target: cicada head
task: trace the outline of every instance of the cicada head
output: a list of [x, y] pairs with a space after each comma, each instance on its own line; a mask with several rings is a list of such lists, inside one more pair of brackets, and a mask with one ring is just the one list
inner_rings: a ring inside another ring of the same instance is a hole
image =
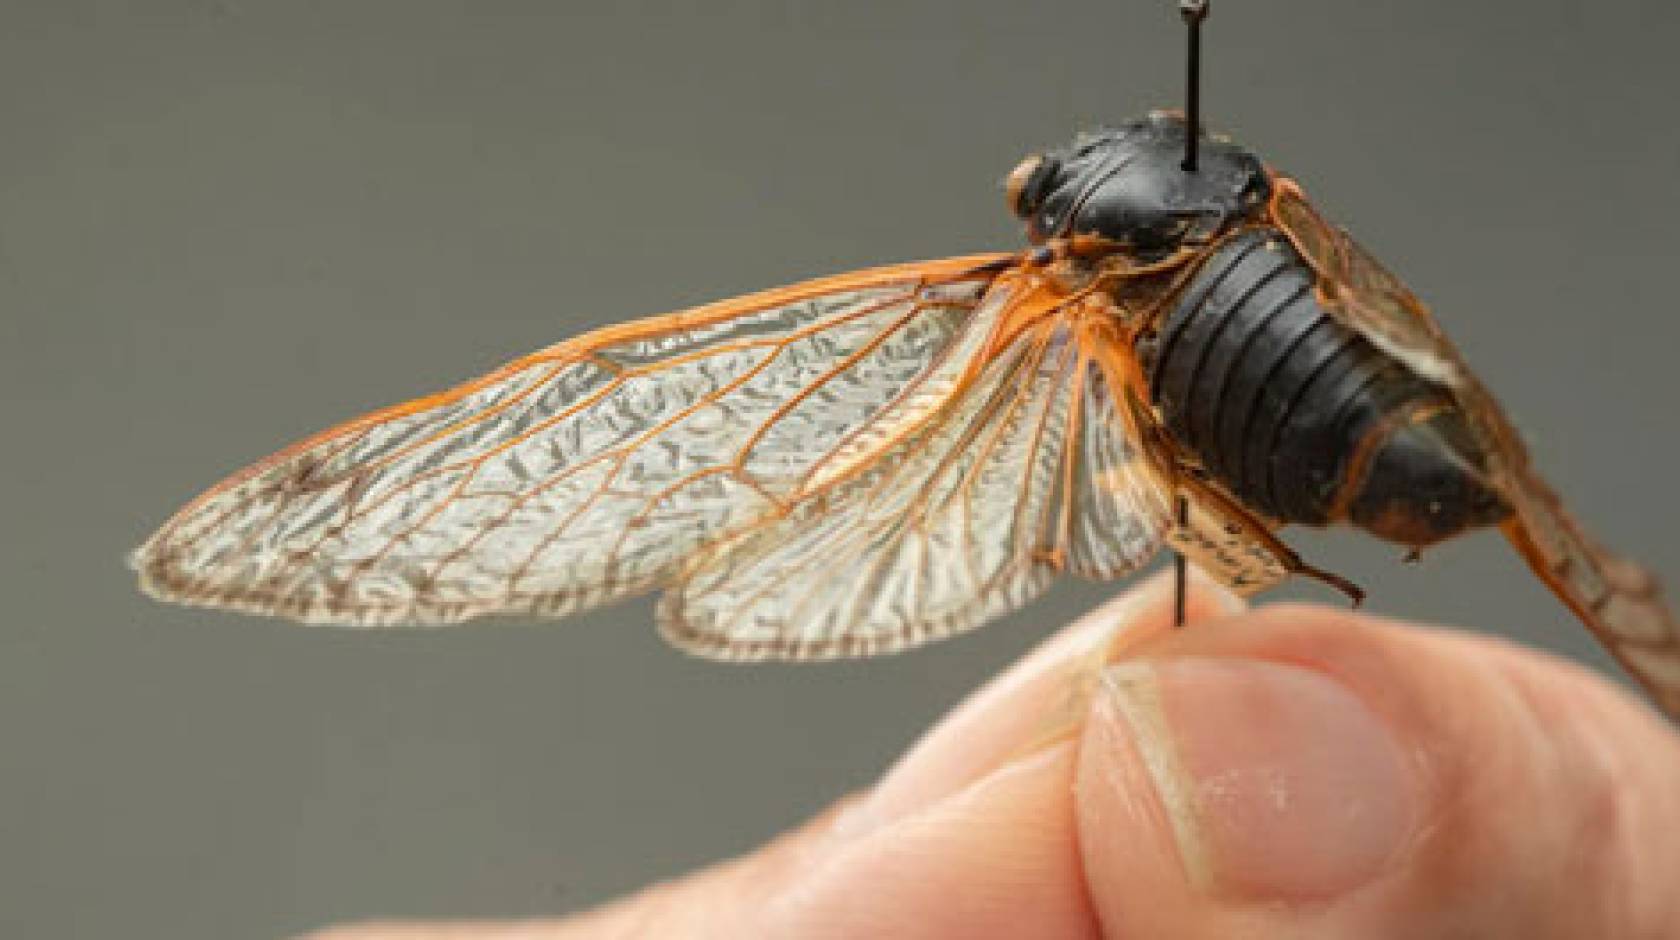
[[1271, 192], [1268, 176], [1261, 161], [1245, 148], [1222, 137], [1202, 137], [1196, 170], [1183, 168], [1186, 127], [1182, 114], [1158, 111], [1114, 129], [1081, 135], [1068, 146], [1025, 158], [1007, 178], [1007, 196], [1011, 210], [1026, 222], [1028, 238], [1036, 244], [1051, 238], [1093, 234], [1145, 255], [1164, 254], [1182, 246], [1209, 243], [1236, 224], [1262, 212]]

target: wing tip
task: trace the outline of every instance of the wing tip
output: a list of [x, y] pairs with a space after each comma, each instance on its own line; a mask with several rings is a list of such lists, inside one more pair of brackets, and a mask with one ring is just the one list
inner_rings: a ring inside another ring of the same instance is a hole
[[280, 618], [311, 626], [371, 627], [426, 622], [410, 618], [402, 610], [386, 614], [376, 611], [336, 608], [324, 601], [287, 596], [271, 591], [261, 591], [247, 585], [216, 583], [184, 573], [170, 562], [168, 556], [152, 551], [149, 542], [129, 554], [127, 561], [130, 568], [136, 572], [139, 591], [153, 600], [174, 605]]

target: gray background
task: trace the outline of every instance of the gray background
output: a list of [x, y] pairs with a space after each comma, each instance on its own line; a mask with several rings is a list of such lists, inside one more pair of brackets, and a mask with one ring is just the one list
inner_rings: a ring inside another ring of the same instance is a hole
[[[1023, 152], [1179, 98], [1182, 36], [1167, 2], [768, 5], [627, 3], [589, 14], [560, 3], [4, 2], [0, 2], [0, 595], [0, 936], [13, 937], [267, 938], [337, 919], [371, 915], [505, 915], [567, 911], [753, 845], [870, 779], [934, 717], [1043, 634], [1114, 590], [1068, 583], [1022, 613], [966, 638], [886, 661], [818, 667], [723, 668], [662, 649], [644, 600], [545, 626], [502, 624], [428, 633], [348, 633], [152, 604], [135, 593], [121, 557], [174, 507], [233, 468], [349, 414], [440, 387], [585, 328], [865, 264], [1016, 245], [998, 183]], [[1680, 576], [1672, 485], [1680, 151], [1675, 102], [1680, 13], [1659, 2], [1227, 3], [1209, 24], [1208, 117], [1307, 182], [1314, 197], [1422, 292], [1532, 435], [1544, 467], [1606, 538]], [[1377, 610], [1479, 626], [1605, 665], [1606, 659], [1492, 534], [1440, 549], [1417, 568], [1361, 538], [1299, 535], [1309, 554], [1367, 585]]]

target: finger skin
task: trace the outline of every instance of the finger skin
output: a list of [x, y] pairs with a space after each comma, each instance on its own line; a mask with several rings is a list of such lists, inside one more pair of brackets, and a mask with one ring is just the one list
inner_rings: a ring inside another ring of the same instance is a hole
[[1119, 840], [1111, 830], [1123, 802], [1136, 802], [1136, 790], [1118, 794], [1111, 781], [1142, 779], [1139, 753], [1116, 734], [1098, 735], [1098, 720], [1088, 726], [1080, 784], [1081, 837], [1093, 898], [1107, 931], [1117, 936], [1229, 937], [1415, 937], [1419, 936], [1670, 937], [1680, 931], [1680, 910], [1673, 887], [1680, 858], [1680, 737], [1642, 702], [1575, 666], [1498, 641], [1311, 607], [1282, 606], [1160, 638], [1137, 655], [1166, 662], [1188, 657], [1267, 662], [1321, 672], [1352, 691], [1401, 740], [1424, 796], [1416, 830], [1377, 878], [1341, 896], [1304, 903], [1232, 896], [1192, 886], [1183, 874], [1170, 826], [1138, 827]]
[[[1173, 631], [1173, 577], [1164, 570], [1052, 636], [1017, 664], [983, 686], [925, 734], [846, 817], [847, 826], [879, 825], [951, 794], [1003, 764], [1063, 736], [1075, 737], [1089, 709], [1089, 700], [1103, 666], [1138, 646]], [[1193, 569], [1186, 601], [1186, 622], [1194, 624], [1230, 616], [1245, 609], [1244, 601]]]
[[[1144, 591], [1147, 602], [1075, 626], [971, 698], [920, 741], [875, 789], [757, 853], [565, 921], [466, 925], [369, 925], [328, 931], [313, 940], [496, 940], [626, 936], [945, 937], [1667, 937], [1680, 921], [1680, 737], [1639, 701], [1577, 666], [1492, 640], [1319, 608], [1284, 605], [1236, 615], [1228, 600], [1203, 596], [1190, 629], [1164, 629], [1171, 596]], [[1074, 699], [1085, 721], [1070, 734], [1051, 734], [1075, 689], [1117, 655], [1135, 667], [1211, 661], [1308, 672], [1353, 696], [1401, 746], [1403, 774], [1415, 782], [1419, 810], [1398, 845], [1351, 886], [1327, 896], [1273, 896], [1191, 876], [1131, 725], [1117, 720], [1107, 695]], [[1123, 643], [1108, 639], [1119, 619], [1134, 626]]]
[[[1020, 662], [982, 687], [927, 732], [872, 788], [757, 852], [561, 921], [435, 924], [372, 923], [334, 928], [308, 940], [550, 940], [557, 938], [641, 936], [826, 936], [1095, 937], [1101, 934], [1085, 888], [1071, 796], [1078, 735], [1098, 675], [1105, 662], [1172, 628], [1172, 579], [1164, 571], [1054, 634]], [[1199, 575], [1192, 578], [1186, 613], [1192, 623], [1236, 613], [1243, 602]]]

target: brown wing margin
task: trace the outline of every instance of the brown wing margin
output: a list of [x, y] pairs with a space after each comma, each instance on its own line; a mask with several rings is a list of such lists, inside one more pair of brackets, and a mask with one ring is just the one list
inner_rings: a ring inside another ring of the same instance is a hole
[[1514, 510], [1501, 529], [1541, 580], [1569, 607], [1669, 716], [1680, 720], [1680, 629], [1652, 573], [1598, 544], [1565, 510], [1559, 497], [1534, 471], [1520, 437], [1492, 395], [1479, 382], [1421, 302], [1343, 230], [1323, 219], [1293, 180], [1275, 176], [1270, 215], [1320, 277], [1318, 296], [1326, 309], [1421, 376], [1447, 388], [1465, 411], [1489, 456], [1491, 476]]

